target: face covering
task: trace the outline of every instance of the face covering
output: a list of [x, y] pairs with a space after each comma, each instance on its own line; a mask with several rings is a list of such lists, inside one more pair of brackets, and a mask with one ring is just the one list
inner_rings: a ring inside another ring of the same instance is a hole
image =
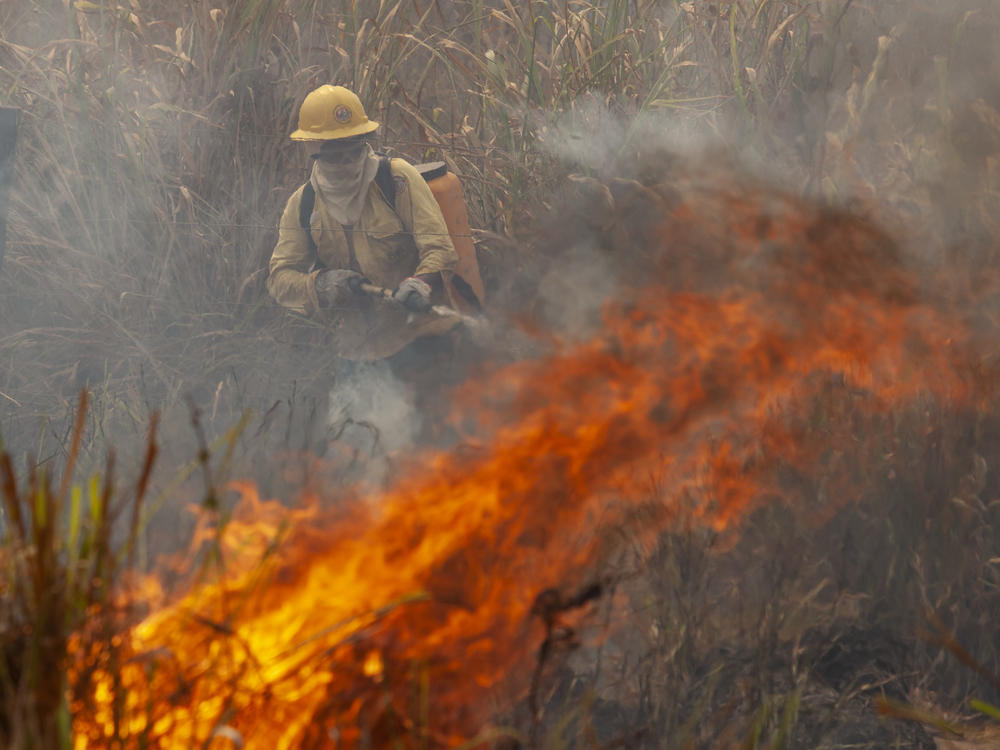
[[343, 225], [354, 224], [360, 216], [369, 185], [375, 177], [378, 167], [378, 160], [370, 144], [366, 144], [357, 159], [346, 164], [333, 164], [317, 159], [314, 163], [310, 179], [314, 189], [321, 197], [323, 203], [333, 219]]

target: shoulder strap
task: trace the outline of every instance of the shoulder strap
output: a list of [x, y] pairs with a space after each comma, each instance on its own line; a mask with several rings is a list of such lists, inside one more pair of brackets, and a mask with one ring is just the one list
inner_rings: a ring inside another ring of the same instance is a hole
[[315, 191], [311, 182], [306, 183], [303, 189], [300, 202], [299, 213], [299, 221], [300, 225], [305, 232], [311, 252], [315, 254], [317, 250], [316, 243], [312, 236], [310, 220], [312, 215], [315, 203]]
[[396, 195], [396, 186], [391, 171], [391, 158], [385, 155], [380, 155], [378, 168], [375, 178], [375, 182], [384, 195], [389, 206], [395, 211]]

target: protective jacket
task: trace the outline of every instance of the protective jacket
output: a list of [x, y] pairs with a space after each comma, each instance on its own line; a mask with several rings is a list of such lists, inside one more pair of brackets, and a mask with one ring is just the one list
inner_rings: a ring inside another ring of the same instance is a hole
[[324, 268], [357, 270], [375, 285], [393, 289], [408, 276], [441, 272], [445, 290], [459, 260], [440, 209], [428, 185], [414, 167], [402, 159], [393, 159], [390, 165], [395, 187], [394, 209], [374, 181], [369, 185], [359, 219], [353, 226], [342, 226], [331, 218], [318, 193], [309, 223], [315, 252], [299, 220], [303, 187], [290, 196], [279, 224], [279, 238], [269, 263], [268, 291], [279, 304], [300, 313], [323, 318], [333, 326], [339, 355], [348, 359], [371, 360], [390, 356], [421, 335], [444, 333], [456, 324], [454, 319], [431, 315], [413, 316], [392, 300], [363, 297], [343, 309], [321, 308], [315, 290], [315, 276]]

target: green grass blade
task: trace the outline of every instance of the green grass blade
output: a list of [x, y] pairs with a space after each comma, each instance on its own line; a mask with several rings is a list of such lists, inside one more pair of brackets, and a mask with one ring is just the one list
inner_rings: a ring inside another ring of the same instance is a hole
[[972, 708], [997, 721], [1000, 721], [1000, 707], [993, 705], [977, 699], [973, 699], [969, 702]]

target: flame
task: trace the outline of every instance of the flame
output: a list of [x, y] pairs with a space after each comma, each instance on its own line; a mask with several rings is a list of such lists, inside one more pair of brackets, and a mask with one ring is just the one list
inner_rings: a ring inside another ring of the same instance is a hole
[[[414, 456], [390, 488], [374, 493], [355, 487], [287, 509], [243, 483], [240, 511], [221, 533], [223, 567], [216, 578], [154, 612], [126, 633], [122, 657], [76, 645], [74, 675], [89, 674], [93, 690], [73, 706], [77, 748], [110, 746], [111, 737], [124, 736], [127, 747], [187, 748], [235, 730], [249, 748], [352, 747], [387, 747], [411, 737], [414, 746], [452, 746], [469, 739], [489, 720], [491, 701], [523, 684], [544, 632], [536, 597], [548, 588], [552, 597], [592, 580], [603, 551], [603, 531], [642, 510], [643, 528], [632, 533], [653, 536], [680, 515], [723, 530], [766, 494], [781, 493], [773, 469], [784, 464], [814, 471], [828, 450], [831, 430], [864, 436], [881, 415], [921, 397], [971, 407], [980, 394], [963, 326], [916, 293], [915, 284], [865, 227], [843, 227], [792, 199], [721, 193], [680, 202], [641, 228], [620, 296], [606, 305], [600, 331], [589, 340], [560, 343], [548, 356], [503, 367], [456, 392], [454, 425], [465, 437], [459, 448]], [[825, 392], [847, 393], [859, 406], [840, 422], [823, 411]], [[202, 525], [196, 539], [214, 538], [218, 530]]]
[[370, 652], [365, 658], [363, 669], [365, 675], [379, 682], [384, 672], [384, 664], [380, 652], [376, 650]]

